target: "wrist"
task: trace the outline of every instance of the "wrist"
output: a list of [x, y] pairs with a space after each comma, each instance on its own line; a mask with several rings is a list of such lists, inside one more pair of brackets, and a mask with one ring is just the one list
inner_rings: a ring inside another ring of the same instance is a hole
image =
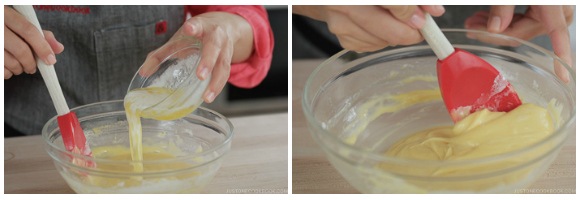
[[229, 13], [225, 13], [227, 24], [226, 26], [227, 30], [227, 35], [232, 38], [233, 48], [234, 48], [232, 60], [232, 63], [237, 63], [242, 62], [249, 58], [253, 50], [254, 46], [254, 36], [252, 27], [248, 21], [243, 17], [237, 14]]
[[253, 37], [250, 24], [241, 16], [236, 14], [228, 13], [226, 13], [229, 20], [226, 20], [229, 22], [227, 26], [228, 30], [228, 35], [233, 38], [234, 47], [238, 45], [236, 44], [242, 43], [244, 39], [249, 36], [253, 38]]

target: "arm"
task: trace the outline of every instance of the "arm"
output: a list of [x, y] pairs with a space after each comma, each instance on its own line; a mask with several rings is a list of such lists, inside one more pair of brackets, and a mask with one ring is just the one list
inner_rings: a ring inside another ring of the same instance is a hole
[[415, 44], [423, 40], [419, 30], [425, 23], [424, 11], [434, 16], [441, 16], [445, 11], [442, 6], [430, 6], [400, 5], [378, 6], [366, 5], [364, 6], [293, 6], [293, 13], [302, 15], [325, 22], [328, 26], [329, 31], [336, 35], [342, 47], [346, 49], [361, 52], [375, 51], [390, 46]]

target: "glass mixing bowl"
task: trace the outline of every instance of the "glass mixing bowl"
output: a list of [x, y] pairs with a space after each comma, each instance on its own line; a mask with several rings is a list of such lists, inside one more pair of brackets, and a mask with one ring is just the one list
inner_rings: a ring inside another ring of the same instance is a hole
[[[377, 97], [419, 90], [432, 90], [438, 88], [436, 69], [436, 57], [428, 45], [420, 44], [362, 54], [348, 51], [343, 51], [331, 57], [316, 68], [307, 81], [302, 100], [303, 108], [312, 136], [322, 148], [330, 162], [352, 186], [364, 193], [515, 193], [519, 189], [524, 189], [538, 177], [544, 173], [558, 153], [566, 137], [574, 131], [575, 115], [575, 78], [572, 70], [552, 53], [536, 45], [514, 38], [485, 32], [449, 29], [443, 31], [453, 45], [481, 57], [496, 67], [515, 88], [523, 102], [533, 103], [542, 107], [547, 107], [553, 98], [562, 109], [560, 122], [555, 122], [556, 131], [542, 141], [518, 150], [497, 155], [477, 159], [442, 161], [404, 159], [385, 155], [386, 150], [394, 143], [411, 134], [433, 127], [453, 124], [443, 102], [439, 100], [420, 103], [395, 112], [372, 116], [374, 111], [380, 106], [392, 103], [388, 101], [375, 102], [375, 107], [366, 107], [368, 112], [360, 112], [364, 104], [372, 101]], [[570, 83], [564, 83], [554, 75], [553, 62], [561, 62], [572, 76]], [[423, 173], [411, 173], [445, 168], [457, 170], [462, 173], [444, 177]], [[495, 43], [505, 42], [510, 46], [502, 46], [476, 41], [466, 37], [467, 32], [477, 37], [484, 36]]]
[[[233, 126], [228, 119], [216, 112], [199, 106], [195, 111], [183, 118], [177, 120], [165, 121], [142, 119], [144, 150], [148, 145], [158, 148], [151, 153], [164, 152], [169, 152], [175, 157], [146, 160], [139, 162], [130, 162], [130, 157], [124, 160], [90, 157], [66, 151], [63, 144], [56, 117], [49, 120], [43, 128], [42, 134], [48, 154], [52, 157], [56, 168], [71, 188], [78, 193], [199, 193], [211, 181], [221, 165], [223, 155], [230, 150]], [[77, 115], [90, 147], [93, 151], [93, 155], [107, 153], [106, 151], [94, 152], [101, 147], [108, 146], [115, 148], [129, 148], [129, 139], [128, 126], [122, 100], [90, 104], [72, 109]], [[135, 164], [144, 166], [145, 171], [137, 173], [132, 170]]]

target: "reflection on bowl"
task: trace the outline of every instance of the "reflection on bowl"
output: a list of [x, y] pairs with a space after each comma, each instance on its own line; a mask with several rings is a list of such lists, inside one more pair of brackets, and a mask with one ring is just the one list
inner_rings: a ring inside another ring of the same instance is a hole
[[[229, 120], [220, 114], [201, 107], [185, 117], [177, 120], [165, 121], [142, 119], [144, 162], [132, 162], [129, 151], [129, 140], [128, 127], [122, 100], [91, 104], [72, 109], [77, 115], [93, 153], [93, 158], [66, 151], [63, 145], [56, 118], [49, 120], [43, 129], [42, 133], [48, 153], [52, 157], [57, 169], [70, 187], [77, 193], [199, 193], [212, 179], [220, 167], [223, 155], [230, 150], [233, 127]], [[134, 166], [140, 166], [144, 169], [141, 173], [134, 170]]]
[[[436, 69], [436, 57], [428, 45], [422, 44], [369, 53], [359, 53], [343, 51], [333, 56], [320, 65], [310, 76], [306, 84], [303, 97], [303, 108], [312, 135], [325, 152], [329, 160], [348, 182], [363, 193], [513, 193], [525, 188], [545, 172], [558, 153], [566, 137], [570, 133], [575, 122], [575, 81], [573, 76], [571, 83], [564, 83], [555, 76], [553, 68], [554, 61], [564, 63], [546, 50], [527, 42], [505, 36], [483, 32], [452, 29], [443, 31], [454, 46], [471, 52], [483, 58], [497, 68], [514, 87], [523, 101], [546, 107], [553, 98], [563, 109], [560, 115], [560, 122], [554, 122], [555, 131], [543, 140], [520, 149], [488, 157], [464, 160], [446, 160], [442, 161], [405, 159], [386, 155], [385, 152], [396, 142], [416, 132], [434, 127], [453, 124], [442, 101], [419, 101], [412, 105], [405, 105], [397, 112], [378, 112], [378, 108], [384, 109], [395, 102], [384, 97], [418, 91], [432, 91], [438, 88]], [[503, 41], [510, 41], [509, 45], [518, 44], [516, 48], [484, 43], [466, 38], [467, 32]], [[431, 173], [421, 173], [435, 169], [453, 169], [463, 173], [442, 176]]]

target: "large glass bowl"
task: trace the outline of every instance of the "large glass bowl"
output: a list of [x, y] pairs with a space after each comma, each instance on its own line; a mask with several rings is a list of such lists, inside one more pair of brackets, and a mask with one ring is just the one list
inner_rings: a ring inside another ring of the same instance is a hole
[[[173, 154], [175, 158], [164, 158], [134, 162], [128, 160], [115, 160], [91, 157], [66, 151], [63, 144], [56, 117], [49, 120], [43, 129], [42, 134], [48, 154], [52, 157], [58, 171], [73, 190], [78, 193], [199, 193], [211, 181], [221, 165], [224, 154], [230, 150], [233, 127], [229, 120], [220, 114], [206, 108], [200, 107], [182, 119], [167, 121], [161, 121], [149, 119], [142, 119], [143, 146], [154, 146], [160, 150]], [[93, 151], [103, 146], [129, 147], [129, 139], [128, 126], [122, 100], [90, 104], [72, 109], [77, 115], [90, 147]], [[135, 165], [145, 166], [145, 171], [137, 173], [132, 170]], [[105, 167], [109, 170], [101, 170], [98, 165]]]
[[[514, 38], [485, 32], [450, 29], [443, 32], [454, 46], [471, 52], [487, 61], [497, 68], [514, 87], [523, 101], [546, 107], [553, 98], [562, 109], [560, 123], [555, 124], [556, 131], [542, 141], [518, 150], [484, 158], [467, 160], [437, 161], [403, 159], [385, 155], [386, 150], [395, 142], [413, 133], [437, 126], [453, 124], [442, 101], [431, 101], [417, 104], [396, 112], [383, 114], [379, 116], [370, 116], [376, 107], [369, 107], [366, 112], [359, 112], [363, 105], [380, 96], [398, 94], [418, 90], [432, 90], [438, 88], [436, 69], [436, 57], [428, 45], [420, 44], [362, 54], [348, 51], [339, 52], [318, 66], [310, 76], [306, 84], [302, 101], [304, 111], [312, 136], [322, 148], [330, 162], [350, 184], [363, 193], [513, 193], [525, 188], [545, 172], [558, 153], [566, 137], [574, 131], [575, 115], [575, 78], [572, 70], [552, 53], [536, 45]], [[453, 176], [440, 177], [409, 172], [453, 167], [464, 172]], [[570, 83], [564, 83], [554, 75], [553, 62], [560, 62], [572, 75]], [[476, 41], [466, 37], [466, 33], [470, 33], [477, 37], [484, 36], [495, 43], [502, 42], [510, 46], [502, 46]], [[393, 103], [384, 100], [376, 105]]]

